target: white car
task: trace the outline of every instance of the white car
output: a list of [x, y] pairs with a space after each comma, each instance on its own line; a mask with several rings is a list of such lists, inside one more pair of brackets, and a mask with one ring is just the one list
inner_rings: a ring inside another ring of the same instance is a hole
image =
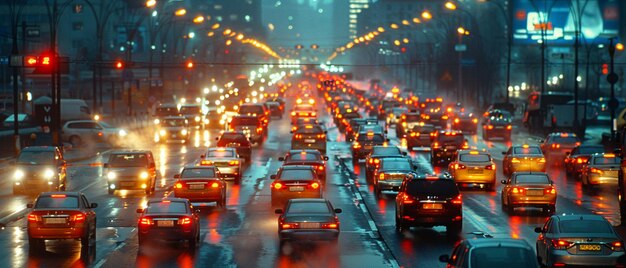
[[96, 120], [75, 120], [66, 122], [62, 129], [61, 137], [63, 141], [70, 142], [73, 146], [77, 147], [86, 142], [106, 142], [114, 146], [120, 145], [128, 134], [126, 130], [112, 126], [104, 122]]
[[215, 166], [224, 177], [234, 177], [235, 184], [239, 184], [241, 180], [243, 170], [239, 156], [235, 148], [229, 147], [212, 147], [207, 149], [206, 153], [202, 155], [198, 165], [205, 166]]

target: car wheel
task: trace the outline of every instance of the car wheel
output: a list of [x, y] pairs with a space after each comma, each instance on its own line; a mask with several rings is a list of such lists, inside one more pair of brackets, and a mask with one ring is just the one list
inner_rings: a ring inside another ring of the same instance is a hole
[[41, 253], [45, 251], [45, 241], [44, 239], [28, 238], [29, 245], [29, 249], [30, 253], [37, 254]]
[[91, 241], [92, 235], [91, 226], [88, 226], [87, 230], [85, 234], [80, 240], [82, 246], [84, 247], [88, 247], [91, 245], [92, 239]]
[[508, 203], [506, 207], [507, 207], [507, 213], [510, 214], [514, 214], [515, 212], [515, 206], [509, 202]]
[[81, 145], [82, 141], [82, 139], [78, 136], [71, 136], [69, 141], [73, 145], [71, 146], [77, 147]]

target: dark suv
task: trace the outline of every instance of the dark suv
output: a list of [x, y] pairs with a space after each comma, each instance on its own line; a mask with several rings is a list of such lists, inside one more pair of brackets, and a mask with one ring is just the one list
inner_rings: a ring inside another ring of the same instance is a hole
[[395, 221], [396, 230], [400, 232], [413, 226], [431, 227], [441, 225], [446, 226], [448, 234], [456, 234], [460, 232], [462, 228], [462, 199], [458, 188], [454, 180], [448, 175], [429, 175], [413, 173], [409, 173], [405, 178], [396, 197]]
[[431, 162], [434, 166], [439, 165], [443, 165], [447, 164], [454, 159], [455, 154], [457, 150], [469, 148], [468, 143], [461, 131], [439, 131], [435, 137], [431, 145]]
[[19, 194], [28, 191], [36, 191], [36, 193], [43, 191], [65, 191], [66, 187], [66, 163], [60, 150], [54, 146], [33, 146], [22, 149], [16, 160], [15, 169], [13, 176], [13, 194]]
[[237, 154], [241, 157], [245, 159], [246, 163], [249, 163], [251, 159], [251, 144], [246, 135], [242, 132], [234, 132], [224, 132], [221, 136], [216, 138], [217, 142], [217, 147], [229, 147], [236, 148]]
[[364, 158], [371, 152], [373, 147], [377, 145], [382, 145], [389, 141], [385, 138], [383, 133], [369, 132], [362, 132], [357, 135], [352, 146], [352, 152], [353, 162], [355, 163]]
[[112, 152], [111, 151], [108, 162], [104, 166], [107, 179], [108, 193], [113, 195], [116, 190], [126, 189], [129, 190], [144, 190], [148, 196], [154, 194], [157, 182], [157, 171], [154, 157], [151, 151], [143, 150], [121, 150]]
[[246, 115], [238, 115], [233, 117], [229, 125], [230, 132], [231, 131], [243, 132], [248, 138], [252, 142], [260, 144], [262, 143], [267, 132], [267, 128], [263, 124], [261, 117]]

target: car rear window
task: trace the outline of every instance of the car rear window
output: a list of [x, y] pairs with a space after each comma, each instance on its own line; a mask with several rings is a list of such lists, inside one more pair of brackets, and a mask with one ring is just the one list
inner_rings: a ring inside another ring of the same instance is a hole
[[536, 259], [533, 252], [529, 249], [517, 247], [506, 247], [482, 247], [476, 248], [471, 251], [471, 266], [474, 267], [484, 268], [499, 267], [515, 268], [536, 267]]
[[600, 146], [596, 146], [592, 147], [579, 147], [579, 154], [587, 154], [602, 153], [604, 152], [604, 148]]
[[215, 170], [211, 168], [185, 168], [182, 173], [181, 176], [183, 178], [212, 178], [216, 177]]
[[242, 142], [247, 140], [247, 138], [244, 134], [240, 133], [225, 133], [221, 136], [220, 140], [223, 141], [229, 141]]
[[155, 113], [158, 117], [159, 116], [178, 115], [179, 113], [178, 109], [175, 107], [160, 107], [156, 109]]
[[439, 142], [444, 143], [449, 143], [462, 144], [464, 141], [464, 137], [461, 135], [448, 135], [440, 134], [438, 137]]
[[314, 176], [311, 170], [305, 169], [300, 169], [302, 170], [296, 169], [284, 169], [280, 174], [280, 179], [283, 180], [303, 180], [312, 179], [315, 177]]
[[417, 122], [421, 120], [421, 115], [419, 114], [412, 114], [408, 115], [405, 115], [405, 120], [408, 122]]
[[563, 233], [612, 233], [612, 226], [608, 222], [599, 220], [582, 220], [576, 219], [578, 220], [561, 220], [559, 223], [560, 232]]
[[306, 126], [299, 127], [295, 132], [295, 133], [306, 134], [323, 133], [323, 129], [319, 126], [313, 125], [304, 125]]
[[384, 142], [385, 140], [382, 135], [378, 134], [372, 135], [363, 134], [359, 134], [358, 139], [358, 141], [362, 141], [379, 142]]
[[423, 195], [450, 196], [455, 196], [459, 194], [459, 191], [454, 181], [446, 179], [438, 179], [430, 180], [421, 179], [417, 180], [412, 180], [407, 183], [407, 187], [406, 192], [410, 195], [414, 196]]
[[111, 154], [108, 164], [113, 167], [143, 167], [147, 166], [148, 162], [147, 158], [145, 154]]
[[247, 126], [251, 125], [255, 126], [258, 124], [259, 120], [255, 117], [233, 117], [231, 123], [233, 125], [247, 125]]
[[514, 148], [513, 151], [514, 154], [542, 154], [541, 150], [537, 147], [531, 147], [527, 148], [519, 147], [518, 148]]
[[244, 105], [239, 108], [239, 114], [252, 114], [257, 113], [255, 114], [260, 114], [264, 113], [263, 108], [262, 106], [250, 105]]
[[461, 155], [460, 156], [460, 161], [465, 162], [487, 162], [491, 161], [491, 159], [489, 155], [485, 154], [463, 154]]
[[550, 183], [549, 177], [547, 175], [543, 174], [518, 174], [515, 178], [517, 184], [545, 184]]
[[559, 136], [557, 136], [553, 138], [553, 143], [562, 144], [573, 144], [581, 141], [576, 137], [570, 136], [565, 137]]
[[393, 170], [412, 170], [412, 168], [411, 164], [408, 159], [392, 160], [387, 159], [383, 159], [381, 166], [382, 169]]
[[399, 148], [394, 146], [389, 146], [387, 147], [374, 147], [372, 153], [372, 155], [397, 155], [401, 154], [401, 152]]
[[70, 208], [79, 208], [79, 203], [78, 198], [74, 196], [57, 197], [47, 196], [42, 196], [37, 199], [37, 204], [36, 202], [35, 208], [55, 208], [59, 209]]
[[330, 210], [327, 204], [323, 202], [293, 202], [286, 208], [286, 213], [297, 214], [306, 213], [321, 214], [325, 214], [330, 213]]
[[173, 213], [187, 213], [187, 205], [183, 202], [179, 202], [173, 201], [171, 202], [155, 202], [149, 203], [149, 204], [145, 211], [147, 213], [154, 214], [158, 214], [162, 213], [166, 214]]
[[182, 108], [181, 106], [180, 113], [183, 114], [198, 114], [201, 112], [201, 108], [198, 106], [189, 106], [187, 107], [183, 106]]
[[234, 157], [234, 152], [229, 150], [222, 150], [224, 151], [216, 150], [212, 150], [208, 152], [207, 157]]
[[435, 131], [435, 129], [434, 127], [416, 126], [411, 130], [414, 132], [418, 132], [422, 134], [427, 134], [431, 133]]
[[290, 154], [287, 158], [287, 160], [296, 161], [309, 161], [320, 160], [320, 156], [312, 153], [297, 153], [295, 154]]
[[167, 127], [178, 127], [185, 126], [187, 122], [186, 121], [185, 119], [164, 119], [162, 122], [163, 125]]
[[619, 164], [621, 163], [621, 159], [618, 157], [594, 157], [593, 163], [602, 165], [603, 164], [607, 165], [614, 164]]
[[17, 163], [26, 164], [52, 164], [54, 160], [54, 152], [50, 151], [22, 151], [19, 155], [18, 160], [17, 158]]

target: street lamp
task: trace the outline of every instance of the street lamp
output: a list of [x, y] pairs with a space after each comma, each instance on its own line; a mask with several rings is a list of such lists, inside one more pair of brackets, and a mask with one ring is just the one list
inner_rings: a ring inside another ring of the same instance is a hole
[[176, 9], [175, 14], [177, 16], [184, 16], [186, 13], [186, 9], [182, 8], [177, 10]]
[[427, 11], [423, 11], [421, 15], [423, 19], [429, 20], [432, 19], [432, 15], [429, 11], [425, 10]]
[[156, 0], [147, 0], [146, 3], [146, 7], [151, 8], [155, 6], [156, 6], [157, 2]]
[[457, 8], [456, 4], [452, 3], [454, 2], [449, 1], [444, 4], [444, 5], [446, 9], [452, 10], [456, 10]]

